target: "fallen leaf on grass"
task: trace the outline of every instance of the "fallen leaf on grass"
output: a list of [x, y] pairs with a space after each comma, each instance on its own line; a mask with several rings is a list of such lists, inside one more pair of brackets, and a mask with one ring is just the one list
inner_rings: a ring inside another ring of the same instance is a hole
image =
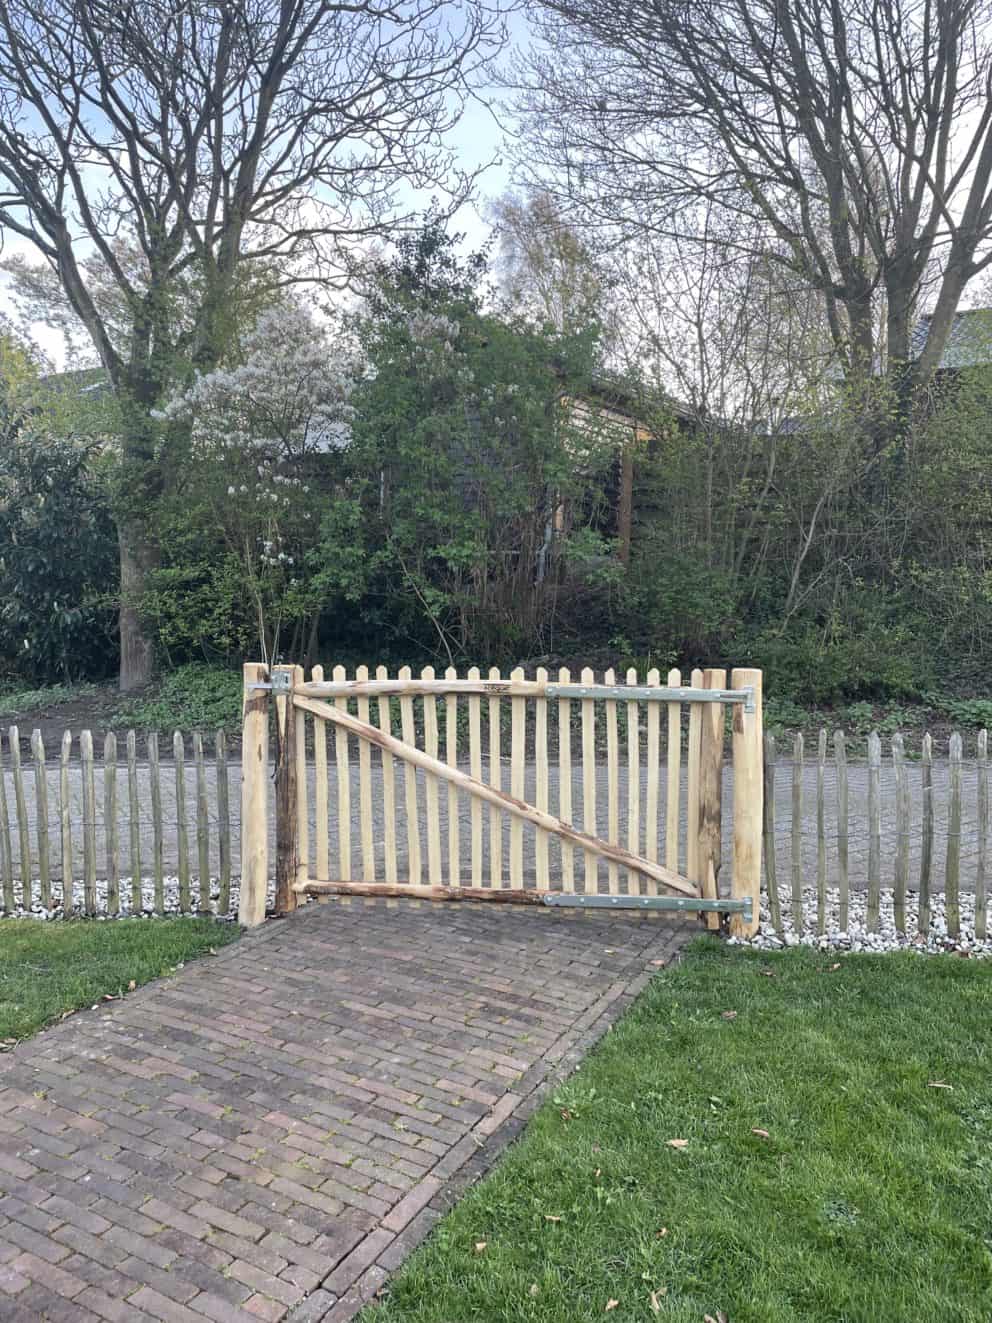
[[662, 1298], [667, 1294], [667, 1287], [662, 1287], [657, 1290], [651, 1292], [650, 1297], [651, 1310], [655, 1313], [660, 1313], [662, 1307], [661, 1302]]
[[532, 1283], [529, 1289], [529, 1293], [531, 1297], [535, 1297], [540, 1293], [540, 1289], [537, 1283]]
[[666, 1142], [668, 1146], [677, 1149], [684, 1149], [688, 1146], [689, 1140], [682, 1138], [673, 1138]]
[[721, 1013], [721, 1018], [725, 1020], [732, 1020], [736, 1018], [738, 1013], [734, 1010], [726, 1010]]
[[131, 992], [135, 991], [137, 987], [137, 982], [133, 979], [129, 981], [127, 989], [130, 993]]
[[929, 1081], [927, 1087], [940, 1089], [944, 1089], [953, 1091], [953, 1086], [941, 1080]]
[[653, 960], [649, 963], [654, 967], [664, 967], [667, 961], [661, 960]]
[[772, 978], [776, 976], [773, 970], [769, 968], [764, 968], [759, 972], [765, 977]]
[[107, 993], [102, 996], [103, 1001], [113, 1001], [118, 999], [117, 995]]
[[486, 1250], [487, 1246], [487, 1241], [479, 1241], [474, 1244], [475, 1253], [480, 1254]]
[[661, 1238], [665, 1237], [668, 1233], [668, 1227], [661, 1227], [656, 1233], [656, 1238]]
[[828, 972], [833, 972], [839, 970], [841, 967], [841, 963], [837, 962], [829, 966]]
[[544, 1220], [554, 1223], [560, 1223], [562, 1220], [562, 1216], [552, 1215], [544, 1215]]
[[770, 1135], [768, 1131], [762, 1128], [752, 1128], [751, 1133], [763, 1139], [769, 1139]]
[[727, 1316], [722, 1311], [718, 1311], [715, 1318], [708, 1314], [704, 1315], [704, 1319], [703, 1323], [728, 1323]]
[[208, 956], [217, 956], [218, 953], [217, 950], [212, 947], [208, 948]]
[[607, 1301], [604, 1312], [609, 1312], [618, 1307], [620, 1302], [616, 1299], [611, 1299]]

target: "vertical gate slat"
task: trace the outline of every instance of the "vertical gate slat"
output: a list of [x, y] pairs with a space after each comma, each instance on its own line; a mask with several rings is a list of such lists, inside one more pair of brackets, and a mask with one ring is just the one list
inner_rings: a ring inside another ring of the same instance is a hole
[[868, 853], [867, 928], [869, 932], [877, 932], [879, 924], [881, 872], [881, 820], [880, 797], [881, 747], [880, 736], [873, 730], [868, 737], [868, 828], [869, 832]]
[[918, 932], [925, 938], [929, 932], [931, 918], [930, 909], [931, 882], [934, 828], [932, 737], [927, 731], [923, 737], [921, 753], [922, 809], [922, 832], [919, 891]]
[[[66, 729], [63, 734], [61, 745], [59, 791], [61, 874], [63, 913], [69, 914], [73, 907], [73, 873], [70, 766], [72, 743], [72, 732]], [[0, 797], [0, 831], [6, 818], [6, 805]], [[2, 766], [0, 766], [0, 779], [2, 779]], [[0, 851], [3, 844], [0, 840]]]
[[23, 779], [19, 732], [17, 726], [11, 726], [8, 733], [10, 748], [12, 776], [18, 832], [19, 865], [22, 900], [22, 905], [25, 911], [30, 910], [32, 899], [32, 859], [29, 828]]
[[[474, 795], [470, 798], [471, 876], [471, 886], [478, 888], [482, 886], [483, 870], [482, 804]], [[469, 723], [469, 750], [470, 774], [477, 780], [482, 780], [481, 699], [477, 696], [470, 696], [468, 701]], [[467, 673], [467, 679], [478, 680], [480, 676], [479, 668], [472, 666]]]
[[32, 732], [31, 742], [34, 770], [35, 787], [36, 831], [38, 850], [38, 866], [41, 904], [46, 911], [51, 910], [51, 881], [47, 773], [45, 747], [40, 730], [36, 729]]
[[193, 736], [193, 746], [195, 763], [197, 806], [196, 810], [197, 836], [198, 882], [199, 899], [198, 910], [204, 915], [211, 913], [210, 835], [209, 830], [209, 799], [203, 747], [202, 732], [196, 731]]
[[[583, 817], [583, 832], [588, 835], [598, 835], [596, 820], [595, 706], [594, 701], [590, 699], [581, 699], [582, 741]], [[598, 890], [598, 858], [586, 849], [584, 853], [584, 892], [595, 894]], [[594, 684], [594, 674], [590, 668], [583, 668], [581, 675], [581, 685], [586, 686]]]
[[[330, 810], [327, 744], [327, 723], [325, 719], [315, 716], [313, 722], [315, 789], [315, 878], [320, 881], [328, 881], [330, 874], [330, 857], [329, 828]], [[324, 667], [318, 664], [311, 668], [311, 677], [314, 683], [321, 683], [324, 679]]]
[[[416, 773], [412, 764], [404, 763], [405, 802], [407, 829], [409, 881], [415, 886], [421, 883], [421, 863], [420, 830]], [[401, 727], [403, 741], [415, 746], [415, 718], [413, 700], [410, 695], [402, 695], [400, 699]], [[412, 672], [410, 666], [403, 666], [398, 673], [400, 680], [411, 680]]]
[[[359, 775], [359, 808], [362, 864], [362, 878], [367, 881], [374, 881], [376, 876], [373, 824], [373, 803], [371, 761], [371, 748], [367, 740], [358, 740]], [[368, 698], [359, 698], [357, 704], [358, 718], [366, 723], [370, 722], [370, 703]], [[367, 681], [369, 677], [369, 668], [362, 664], [356, 668], [356, 680]]]
[[[352, 880], [350, 767], [349, 762], [349, 742], [347, 733], [340, 727], [334, 727], [335, 757], [337, 788], [338, 836], [338, 876], [343, 880]], [[335, 665], [331, 675], [335, 682], [345, 682], [347, 673], [343, 665]], [[347, 698], [339, 697], [334, 700], [334, 706], [340, 710], [347, 710]]]
[[219, 882], [218, 913], [224, 915], [229, 914], [231, 881], [231, 831], [228, 769], [226, 735], [223, 729], [218, 729], [215, 736], [216, 791], [217, 805], [219, 865]]
[[764, 784], [763, 807], [764, 856], [766, 885], [770, 921], [777, 934], [782, 932], [782, 919], [777, 877], [775, 812], [775, 772], [776, 752], [774, 735], [770, 731], [764, 735]]
[[[438, 782], [435, 776], [427, 774], [425, 778], [425, 826], [427, 839], [428, 879], [431, 885], [441, 885], [443, 880], [441, 866], [441, 843]], [[438, 758], [439, 740], [436, 697], [426, 694], [423, 699], [425, 750], [431, 757]], [[424, 680], [434, 680], [435, 674], [434, 666], [425, 666], [420, 673]]]
[[802, 933], [803, 923], [802, 890], [802, 831], [804, 740], [801, 732], [797, 732], [794, 739], [793, 752], [792, 779], [791, 854], [792, 914], [794, 931], [798, 934]]
[[[525, 797], [525, 754], [526, 702], [524, 698], [514, 697], [511, 701], [511, 758], [510, 791], [514, 798], [522, 801]], [[509, 885], [515, 888], [523, 888], [523, 822], [514, 815], [510, 820]], [[510, 672], [510, 679], [517, 681], [525, 679], [522, 668], [516, 668]]]
[[[153, 838], [153, 870], [154, 912], [159, 915], [164, 914], [163, 820], [158, 733], [153, 731], [147, 737], [147, 748], [149, 764]], [[242, 870], [244, 867], [244, 858], [242, 858]]]
[[97, 906], [96, 895], [95, 792], [93, 738], [89, 729], [80, 732], [80, 747], [83, 815], [83, 859], [84, 911], [87, 916], [94, 916]]
[[[535, 797], [537, 808], [547, 813], [549, 806], [548, 761], [548, 704], [546, 698], [540, 697], [535, 701], [535, 724], [534, 728], [535, 756]], [[535, 829], [535, 871], [537, 888], [547, 890], [549, 885], [549, 834], [541, 829]], [[535, 670], [538, 683], [546, 684], [548, 680], [548, 671], [542, 667]]]
[[[702, 705], [698, 703], [689, 703], [687, 762], [686, 843], [686, 875], [690, 880], [698, 883], [700, 879], [699, 852], [700, 774], [700, 744], [702, 724]], [[690, 686], [695, 689], [703, 686], [703, 671], [694, 668], [690, 676]]]
[[950, 736], [949, 749], [949, 805], [947, 839], [945, 883], [946, 917], [948, 934], [955, 938], [960, 937], [960, 915], [959, 892], [960, 866], [962, 770], [962, 737], [957, 731]]
[[[495, 789], [501, 789], [501, 761], [500, 702], [499, 698], [490, 698], [488, 702], [490, 783]], [[490, 886], [498, 889], [502, 884], [502, 822], [500, 809], [492, 807], [489, 814], [490, 852]], [[501, 678], [499, 668], [490, 668], [488, 678], [495, 681]]]
[[[619, 815], [620, 789], [619, 784], [618, 707], [615, 700], [606, 700], [605, 705], [605, 716], [607, 751], [607, 838], [611, 844], [620, 844]], [[608, 888], [610, 894], [619, 894], [619, 868], [615, 863], [607, 862]], [[604, 684], [611, 686], [616, 686], [615, 671], [611, 668], [604, 673]]]
[[[660, 703], [648, 702], [646, 710], [646, 787], [645, 810], [645, 854], [650, 861], [656, 862], [658, 858], [659, 816], [660, 723]], [[654, 687], [660, 686], [660, 673], [656, 667], [647, 673], [647, 685]], [[657, 883], [652, 879], [644, 879], [648, 894], [657, 895]]]
[[[571, 825], [573, 821], [572, 790], [571, 717], [572, 708], [570, 699], [559, 699], [558, 708], [559, 818]], [[562, 890], [571, 893], [575, 891], [574, 864], [574, 850], [570, 842], [562, 840], [560, 846]], [[558, 679], [560, 684], [566, 685], [571, 682], [570, 668], [559, 668]]]
[[12, 849], [6, 783], [6, 770], [3, 755], [3, 739], [0, 733], [0, 880], [2, 884], [4, 911], [9, 914], [15, 912], [16, 904], [13, 880], [13, 870]]
[[839, 925], [842, 932], [848, 932], [849, 916], [848, 818], [849, 798], [845, 735], [839, 728], [834, 734], [834, 746], [837, 792], [837, 835], [839, 902]]
[[[673, 871], [679, 871], [680, 803], [681, 799], [681, 739], [682, 711], [680, 702], [669, 702], [667, 707], [666, 788], [666, 825], [665, 867]], [[671, 669], [667, 676], [667, 686], [677, 688], [681, 686], [681, 670]]]
[[906, 899], [909, 863], [909, 795], [907, 769], [905, 764], [903, 736], [898, 733], [892, 737], [891, 748], [895, 782], [896, 836], [893, 891], [894, 920], [897, 931], [903, 935], [906, 931]]
[[987, 931], [987, 861], [989, 806], [988, 783], [988, 731], [984, 729], [979, 732], [977, 740], [977, 813], [978, 847], [975, 892], [975, 936], [977, 940], [985, 940]]
[[178, 863], [177, 868], [179, 888], [179, 911], [185, 914], [190, 911], [190, 876], [185, 788], [185, 751], [182, 733], [175, 730], [173, 738]]
[[[395, 764], [392, 753], [381, 750], [381, 761], [383, 796], [384, 870], [386, 883], [397, 883], [397, 840], [396, 817]], [[383, 733], [391, 734], [391, 710], [389, 697], [378, 697], [377, 702], [378, 724]], [[382, 680], [389, 678], [386, 666], [378, 665], [375, 672], [376, 678]]]
[[[448, 885], [458, 888], [461, 884], [460, 837], [457, 789], [450, 782], [447, 789], [448, 823]], [[452, 767], [457, 767], [458, 757], [458, 710], [456, 694], [447, 694], [445, 702], [445, 756], [447, 764]], [[456, 667], [447, 667], [444, 678], [451, 680], [458, 679]]]
[[[628, 815], [628, 849], [635, 855], [641, 855], [640, 836], [640, 722], [639, 705], [637, 701], [628, 701], [627, 706]], [[641, 890], [642, 880], [639, 875], [628, 873], [627, 885], [629, 894]], [[638, 685], [637, 669], [629, 668], [626, 673], [626, 684]]]
[[821, 728], [818, 735], [816, 791], [817, 797], [817, 916], [818, 934], [822, 936], [826, 933], [826, 830], [825, 807], [825, 777], [827, 746], [827, 731]]
[[120, 907], [119, 886], [119, 857], [117, 811], [117, 754], [115, 733], [111, 731], [105, 734], [103, 755], [104, 769], [104, 836], [107, 882], [107, 913], [113, 916], [118, 915]]
[[126, 736], [127, 775], [128, 781], [129, 847], [128, 865], [131, 876], [131, 912], [135, 914], [141, 913], [143, 908], [142, 885], [141, 850], [140, 843], [141, 833], [136, 741], [136, 731], [129, 729]]

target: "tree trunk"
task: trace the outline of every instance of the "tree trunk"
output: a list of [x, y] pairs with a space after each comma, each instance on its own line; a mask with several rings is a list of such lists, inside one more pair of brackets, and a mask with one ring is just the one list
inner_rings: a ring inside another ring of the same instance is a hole
[[122, 692], [129, 692], [147, 685], [152, 680], [154, 663], [154, 645], [142, 622], [139, 611], [140, 600], [147, 587], [148, 574], [159, 565], [159, 548], [147, 535], [147, 528], [134, 523], [120, 522], [118, 529], [121, 592], [119, 613], [120, 655], [119, 687]]

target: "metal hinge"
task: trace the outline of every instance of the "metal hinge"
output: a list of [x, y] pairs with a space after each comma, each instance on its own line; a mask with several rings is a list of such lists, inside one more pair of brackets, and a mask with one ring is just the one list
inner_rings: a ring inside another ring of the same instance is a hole
[[603, 895], [597, 894], [550, 893], [542, 896], [544, 905], [586, 908], [609, 908], [687, 912], [712, 911], [741, 914], [747, 923], [753, 918], [752, 897], [732, 899], [672, 896]]
[[270, 682], [250, 682], [247, 687], [249, 690], [268, 691], [278, 694], [291, 692], [291, 672], [275, 670], [271, 674]]

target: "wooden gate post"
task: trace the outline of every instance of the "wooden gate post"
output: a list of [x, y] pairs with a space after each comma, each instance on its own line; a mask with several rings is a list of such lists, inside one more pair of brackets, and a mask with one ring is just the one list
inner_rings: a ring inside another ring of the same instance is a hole
[[251, 688], [252, 684], [269, 680], [268, 667], [258, 663], [246, 663], [243, 668], [244, 685], [242, 747], [241, 869], [238, 920], [243, 927], [254, 927], [264, 922], [268, 879], [268, 732], [269, 696], [267, 691]]
[[[721, 863], [722, 790], [722, 772], [725, 726], [724, 706], [716, 701], [699, 705], [701, 712], [699, 775], [698, 841], [696, 859], [702, 897], [716, 899], [718, 895], [718, 879]], [[726, 670], [708, 668], [703, 675], [703, 688], [722, 689], [726, 687]], [[721, 917], [716, 911], [706, 911], [704, 917], [707, 928], [718, 931]]]
[[276, 757], [276, 858], [275, 913], [282, 916], [296, 908], [297, 898], [293, 888], [297, 880], [299, 830], [298, 814], [297, 765], [296, 741], [298, 721], [291, 696], [302, 668], [286, 665], [273, 667], [273, 674], [281, 673], [289, 676], [289, 689], [275, 695], [277, 752]]
[[733, 711], [733, 762], [734, 776], [733, 799], [734, 811], [733, 834], [733, 897], [752, 899], [752, 918], [748, 922], [741, 913], [731, 915], [731, 932], [733, 936], [750, 937], [757, 931], [759, 924], [763, 809], [763, 752], [762, 673], [759, 669], [737, 668], [731, 674], [731, 687], [736, 690], [750, 688], [753, 694], [752, 711], [747, 711], [744, 704], [735, 704]]

